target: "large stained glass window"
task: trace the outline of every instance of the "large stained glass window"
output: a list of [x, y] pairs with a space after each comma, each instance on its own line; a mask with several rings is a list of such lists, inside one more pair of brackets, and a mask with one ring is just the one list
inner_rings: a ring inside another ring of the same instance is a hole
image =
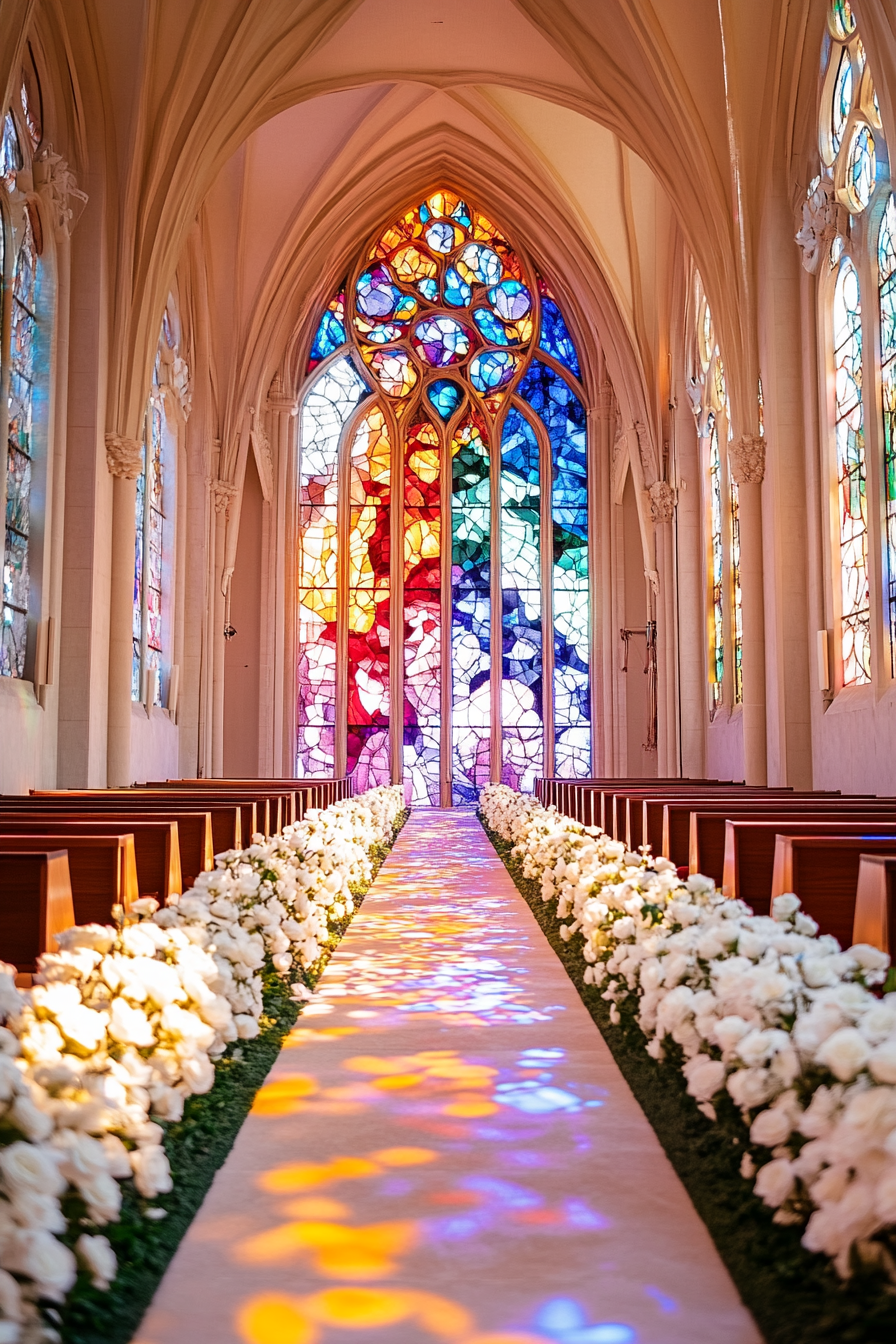
[[29, 544], [31, 533], [31, 503], [34, 444], [33, 440], [38, 329], [36, 310], [37, 273], [38, 261], [29, 213], [26, 205], [22, 235], [15, 261], [12, 290], [11, 343], [9, 381], [5, 532], [2, 603], [2, 623], [0, 627], [0, 675], [21, 678], [25, 675], [30, 584], [29, 563]]
[[857, 685], [870, 681], [870, 614], [868, 568], [868, 531], [862, 378], [862, 330], [858, 275], [851, 260], [845, 255], [840, 262], [834, 293], [833, 330], [835, 373], [835, 418], [839, 517], [841, 655], [844, 686]]
[[885, 584], [890, 651], [891, 676], [896, 676], [896, 199], [890, 194], [879, 235], [878, 257], [880, 296], [882, 404], [883, 408], [885, 536], [886, 571]]
[[546, 769], [573, 778], [591, 769], [590, 596], [587, 441], [578, 352], [555, 296], [509, 240], [484, 214], [452, 191], [442, 190], [400, 215], [371, 245], [325, 309], [311, 345], [300, 421], [297, 748], [298, 775], [355, 774], [361, 786], [404, 777], [417, 804], [470, 803], [491, 778], [529, 788]]

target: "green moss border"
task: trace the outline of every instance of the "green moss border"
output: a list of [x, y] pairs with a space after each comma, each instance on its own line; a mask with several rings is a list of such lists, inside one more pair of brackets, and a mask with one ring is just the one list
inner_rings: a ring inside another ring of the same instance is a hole
[[[231, 1046], [217, 1065], [215, 1084], [209, 1093], [187, 1099], [182, 1122], [162, 1125], [175, 1188], [151, 1203], [166, 1210], [166, 1218], [152, 1222], [143, 1215], [147, 1205], [130, 1182], [124, 1183], [121, 1220], [102, 1228], [118, 1256], [119, 1274], [108, 1291], [96, 1290], [83, 1272], [59, 1314], [58, 1327], [64, 1344], [129, 1344], [182, 1238], [203, 1201], [219, 1167], [223, 1164], [253, 1103], [302, 1007], [290, 995], [290, 987], [268, 965], [264, 972], [262, 1032], [255, 1040]], [[322, 959], [305, 978], [312, 989], [354, 916], [348, 916], [332, 935]], [[374, 849], [371, 883], [408, 817], [406, 810], [397, 822], [392, 842]], [[370, 885], [353, 890], [356, 914]], [[65, 1211], [77, 1215], [76, 1205]]]
[[780, 1227], [739, 1173], [740, 1160], [749, 1143], [748, 1132], [732, 1102], [720, 1108], [717, 1124], [705, 1118], [686, 1091], [685, 1080], [675, 1062], [657, 1063], [646, 1053], [646, 1039], [636, 1024], [632, 1005], [623, 1010], [620, 1025], [613, 1025], [600, 990], [584, 982], [585, 963], [581, 939], [564, 943], [553, 903], [542, 901], [539, 883], [523, 877], [520, 863], [510, 858], [511, 845], [491, 831], [480, 814], [480, 822], [600, 1031], [712, 1237], [743, 1300], [769, 1344], [893, 1344], [896, 1339], [896, 1297], [881, 1273], [864, 1269], [844, 1285], [826, 1257], [805, 1251], [800, 1242], [802, 1227]]

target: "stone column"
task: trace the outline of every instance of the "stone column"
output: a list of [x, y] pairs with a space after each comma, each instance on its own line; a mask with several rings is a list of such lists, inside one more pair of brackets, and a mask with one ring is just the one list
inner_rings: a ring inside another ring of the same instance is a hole
[[213, 777], [223, 777], [224, 713], [224, 640], [226, 584], [231, 576], [225, 572], [227, 526], [232, 502], [237, 493], [237, 488], [233, 483], [216, 478], [209, 481], [215, 511], [212, 520], [212, 554], [210, 558], [210, 570], [212, 577], [209, 611], [211, 624], [210, 639], [211, 683], [212, 690], [211, 773]]
[[765, 440], [760, 435], [743, 435], [728, 445], [729, 468], [738, 487], [740, 535], [740, 573], [742, 595], [743, 673], [743, 736], [745, 783], [764, 786], [767, 782], [765, 643], [761, 488], [765, 469]]
[[294, 551], [296, 536], [295, 447], [298, 407], [296, 399], [277, 377], [273, 382], [267, 401], [267, 421], [272, 463], [273, 498], [271, 535], [269, 544], [271, 592], [268, 606], [272, 628], [271, 671], [271, 719], [266, 731], [270, 736], [272, 769], [275, 777], [292, 777], [295, 772], [295, 672], [296, 572]]
[[666, 480], [655, 480], [649, 488], [651, 517], [654, 528], [658, 589], [656, 604], [657, 663], [656, 672], [657, 724], [656, 744], [657, 754], [657, 774], [662, 775], [678, 775], [677, 733], [674, 664], [669, 656], [674, 652], [675, 632], [674, 600], [673, 523], [676, 500], [672, 486]]
[[107, 760], [107, 783], [111, 788], [131, 784], [131, 726], [133, 638], [132, 634], [136, 527], [136, 481], [142, 467], [142, 446], [138, 440], [110, 432], [106, 436], [107, 467], [113, 479], [110, 597], [108, 713]]

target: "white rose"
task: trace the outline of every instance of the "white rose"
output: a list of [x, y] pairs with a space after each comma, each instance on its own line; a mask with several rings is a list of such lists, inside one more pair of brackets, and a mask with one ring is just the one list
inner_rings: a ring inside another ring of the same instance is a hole
[[152, 1146], [137, 1149], [129, 1154], [136, 1187], [140, 1194], [149, 1199], [172, 1190], [173, 1186], [167, 1155], [161, 1146]]
[[206, 1023], [197, 1015], [174, 1004], [169, 1004], [163, 1010], [161, 1016], [161, 1027], [173, 1037], [194, 1043], [197, 1048], [205, 1051], [211, 1046], [216, 1034], [215, 1029]]
[[87, 1178], [82, 1176], [77, 1183], [79, 1191], [87, 1203], [90, 1216], [95, 1223], [102, 1224], [112, 1221], [117, 1221], [120, 1211], [122, 1198], [121, 1189], [117, 1181], [106, 1171]]
[[62, 1301], [75, 1282], [77, 1275], [77, 1267], [74, 1254], [50, 1233], [45, 1231], [21, 1229], [11, 1237], [4, 1251], [5, 1266], [13, 1272], [22, 1274], [34, 1280], [41, 1295], [56, 1301]]
[[149, 1089], [152, 1107], [152, 1112], [157, 1118], [170, 1122], [176, 1122], [182, 1119], [185, 1099], [182, 1093], [164, 1083], [153, 1083]]
[[27, 1094], [21, 1094], [14, 1099], [6, 1117], [33, 1143], [40, 1142], [49, 1137], [53, 1129], [52, 1117], [40, 1110]]
[[724, 1087], [727, 1071], [723, 1061], [714, 1060], [703, 1054], [697, 1054], [686, 1063], [683, 1070], [688, 1080], [687, 1092], [699, 1102], [710, 1101], [714, 1095]]
[[775, 898], [772, 903], [772, 917], [779, 922], [789, 922], [800, 908], [801, 904], [800, 900], [794, 893], [786, 893]]
[[56, 1016], [57, 1024], [76, 1054], [85, 1055], [94, 1053], [105, 1043], [107, 1019], [105, 1013], [97, 1012], [83, 1005], [79, 1005], [67, 1008]]
[[821, 988], [827, 986], [833, 986], [839, 983], [840, 977], [838, 969], [832, 958], [819, 955], [814, 956], [806, 954], [801, 959], [800, 966], [805, 983], [811, 988]]
[[871, 1054], [871, 1048], [856, 1028], [845, 1027], [834, 1032], [821, 1046], [815, 1054], [816, 1062], [828, 1068], [842, 1082], [851, 1081], [868, 1064]]
[[105, 953], [109, 951], [114, 945], [117, 934], [114, 927], [95, 924], [74, 926], [54, 936], [60, 949], [71, 950], [82, 947]]
[[750, 1024], [738, 1015], [727, 1015], [716, 1023], [713, 1032], [713, 1040], [722, 1049], [724, 1053], [729, 1054], [743, 1037], [751, 1030]]
[[65, 1233], [67, 1224], [58, 1200], [55, 1196], [27, 1190], [19, 1190], [12, 1197], [12, 1212], [18, 1224], [24, 1228], [41, 1229], [53, 1233]]
[[750, 1139], [752, 1143], [770, 1148], [783, 1144], [789, 1138], [793, 1128], [790, 1116], [784, 1107], [774, 1107], [760, 1111], [753, 1121], [750, 1130]]
[[868, 1070], [875, 1081], [882, 1084], [896, 1084], [896, 1040], [885, 1042], [872, 1050], [868, 1063]]
[[151, 1048], [156, 1042], [155, 1032], [145, 1011], [129, 1004], [122, 997], [116, 997], [112, 1002], [108, 1030], [111, 1037], [121, 1043], [132, 1045], [138, 1048]]
[[117, 1273], [117, 1259], [106, 1236], [90, 1236], [83, 1233], [75, 1244], [76, 1253], [83, 1266], [91, 1273], [93, 1286], [105, 1290], [109, 1288]]
[[854, 959], [863, 969], [874, 971], [884, 971], [890, 966], [890, 958], [888, 954], [869, 944], [856, 944], [848, 949], [848, 955]]
[[36, 1193], [60, 1196], [66, 1188], [66, 1182], [60, 1171], [54, 1154], [46, 1148], [22, 1141], [17, 1141], [0, 1150], [0, 1172], [6, 1187], [13, 1196], [20, 1191], [32, 1191]]
[[159, 908], [159, 902], [152, 897], [143, 897], [131, 903], [129, 913], [139, 918], [152, 916]]
[[128, 1150], [118, 1136], [106, 1133], [100, 1141], [103, 1148], [109, 1172], [115, 1178], [119, 1180], [130, 1178], [131, 1168]]
[[133, 925], [124, 929], [121, 936], [122, 949], [130, 957], [143, 957], [154, 958], [156, 950], [156, 943], [149, 931], [152, 926]]
[[791, 1164], [787, 1159], [777, 1158], [762, 1166], [757, 1173], [754, 1190], [768, 1207], [779, 1208], [794, 1190], [795, 1180]]
[[736, 1105], [743, 1109], [753, 1109], [771, 1099], [776, 1089], [776, 1085], [768, 1070], [763, 1068], [749, 1068], [735, 1071], [728, 1076], [726, 1086]]
[[207, 1055], [202, 1054], [185, 1057], [181, 1062], [181, 1070], [183, 1081], [191, 1094], [200, 1095], [209, 1092], [214, 1084], [215, 1075], [213, 1064]]

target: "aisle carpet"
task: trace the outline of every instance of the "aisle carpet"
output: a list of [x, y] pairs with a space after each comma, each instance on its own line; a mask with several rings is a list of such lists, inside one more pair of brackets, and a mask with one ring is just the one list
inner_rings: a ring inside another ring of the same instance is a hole
[[759, 1344], [760, 1338], [706, 1231], [578, 996], [471, 812], [432, 810], [412, 814], [291, 1036], [176, 1257], [136, 1338], [143, 1344], [421, 1344]]

